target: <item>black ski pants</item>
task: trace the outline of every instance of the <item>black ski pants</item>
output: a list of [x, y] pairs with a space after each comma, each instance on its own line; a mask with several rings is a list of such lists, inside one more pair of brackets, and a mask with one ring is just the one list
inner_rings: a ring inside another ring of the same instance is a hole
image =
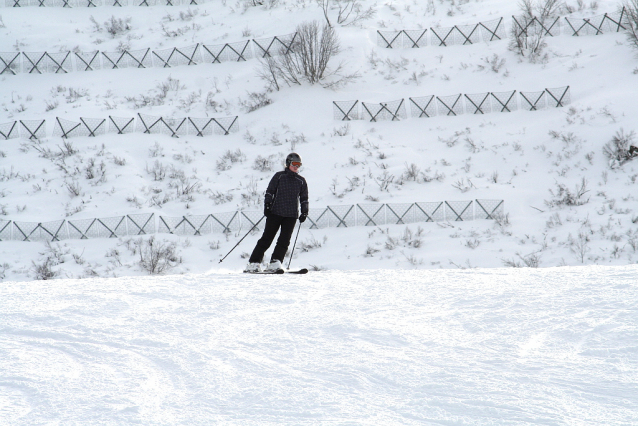
[[292, 234], [294, 230], [297, 219], [296, 217], [282, 217], [271, 213], [266, 219], [266, 225], [262, 236], [258, 241], [249, 259], [249, 263], [261, 263], [266, 251], [271, 245], [278, 231], [281, 229], [276, 245], [270, 260], [278, 260], [282, 263], [288, 248]]

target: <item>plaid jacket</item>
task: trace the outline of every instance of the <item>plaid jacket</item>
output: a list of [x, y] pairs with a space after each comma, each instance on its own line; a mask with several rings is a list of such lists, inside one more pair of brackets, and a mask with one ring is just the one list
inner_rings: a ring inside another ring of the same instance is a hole
[[301, 213], [308, 213], [309, 209], [308, 194], [308, 187], [305, 179], [300, 175], [286, 168], [285, 170], [275, 173], [268, 186], [265, 197], [265, 203], [272, 205], [271, 213], [284, 217], [298, 217], [298, 202], [301, 204]]

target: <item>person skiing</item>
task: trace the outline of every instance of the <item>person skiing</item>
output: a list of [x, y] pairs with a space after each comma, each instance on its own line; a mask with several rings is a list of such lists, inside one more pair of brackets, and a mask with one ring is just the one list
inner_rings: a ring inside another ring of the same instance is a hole
[[[258, 241], [250, 257], [249, 262], [244, 272], [251, 273], [261, 272], [261, 265], [265, 252], [271, 245], [278, 231], [280, 231], [269, 265], [265, 271], [272, 272], [282, 269], [282, 262], [289, 246], [290, 241], [298, 217], [300, 224], [306, 220], [309, 209], [307, 181], [299, 173], [302, 162], [299, 154], [292, 152], [286, 158], [284, 170], [276, 173], [271, 179], [266, 191], [264, 203], [264, 214], [266, 222], [262, 236]], [[298, 203], [301, 207], [301, 213], [299, 216]]]

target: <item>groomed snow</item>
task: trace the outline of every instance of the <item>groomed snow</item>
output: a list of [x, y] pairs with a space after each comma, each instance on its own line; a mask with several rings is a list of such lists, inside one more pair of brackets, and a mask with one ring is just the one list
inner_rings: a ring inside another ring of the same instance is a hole
[[418, 271], [321, 271], [302, 276], [251, 276], [220, 270], [200, 275], [106, 278], [3, 283], [0, 289], [0, 423], [6, 425], [170, 424], [175, 425], [276, 425], [285, 424], [412, 425], [529, 424], [552, 425], [638, 425], [638, 270], [637, 266]]
[[[0, 76], [0, 124], [24, 120], [47, 120], [47, 137], [35, 142], [22, 138], [0, 141], [0, 219], [22, 222], [93, 219], [143, 213], [174, 217], [246, 210], [260, 211], [266, 183], [292, 149], [302, 154], [313, 208], [370, 203], [403, 203], [487, 199], [505, 200], [501, 221], [446, 222], [302, 230], [291, 266], [321, 269], [304, 276], [248, 276], [240, 273], [260, 234], [250, 235], [220, 266], [220, 262], [247, 230], [201, 236], [156, 235], [157, 240], [174, 246], [179, 262], [166, 275], [148, 277], [136, 247], [150, 236], [52, 242], [0, 241], [0, 425], [410, 425], [638, 425], [638, 197], [638, 159], [614, 166], [603, 149], [618, 134], [637, 144], [636, 52], [622, 33], [572, 37], [566, 32], [548, 39], [541, 60], [533, 64], [510, 49], [510, 39], [464, 46], [387, 49], [377, 46], [377, 31], [472, 25], [503, 17], [508, 32], [521, 6], [512, 0], [360, 0], [376, 14], [354, 26], [334, 25], [343, 49], [330, 63], [360, 77], [335, 91], [307, 84], [273, 90], [260, 77], [258, 60], [160, 68]], [[253, 8], [251, 2], [216, 0], [197, 6], [0, 8], [0, 52], [156, 50], [205, 43], [216, 45], [291, 33], [300, 23], [325, 19], [315, 0], [278, 0]], [[408, 118], [398, 122], [336, 121], [332, 101], [384, 102], [420, 96], [539, 90], [570, 86], [571, 103], [564, 108], [454, 117]], [[134, 117], [137, 113], [165, 117], [239, 117], [240, 133], [206, 137], [133, 134], [63, 139], [52, 135], [55, 119]], [[560, 14], [587, 18], [617, 11], [618, 0], [568, 1]], [[266, 96], [271, 103], [249, 112], [251, 94]], [[189, 196], [179, 196], [175, 184], [201, 185]], [[108, 24], [129, 22], [131, 27], [109, 36]], [[583, 190], [575, 205], [565, 204], [564, 195]], [[153, 167], [171, 171], [169, 178], [155, 179]]]

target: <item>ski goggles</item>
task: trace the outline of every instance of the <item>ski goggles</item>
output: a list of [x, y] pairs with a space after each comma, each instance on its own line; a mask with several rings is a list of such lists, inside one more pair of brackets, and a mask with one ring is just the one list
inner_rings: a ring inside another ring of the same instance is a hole
[[292, 162], [291, 163], [292, 166], [297, 167], [297, 168], [302, 166], [302, 164], [303, 163], [294, 161]]

